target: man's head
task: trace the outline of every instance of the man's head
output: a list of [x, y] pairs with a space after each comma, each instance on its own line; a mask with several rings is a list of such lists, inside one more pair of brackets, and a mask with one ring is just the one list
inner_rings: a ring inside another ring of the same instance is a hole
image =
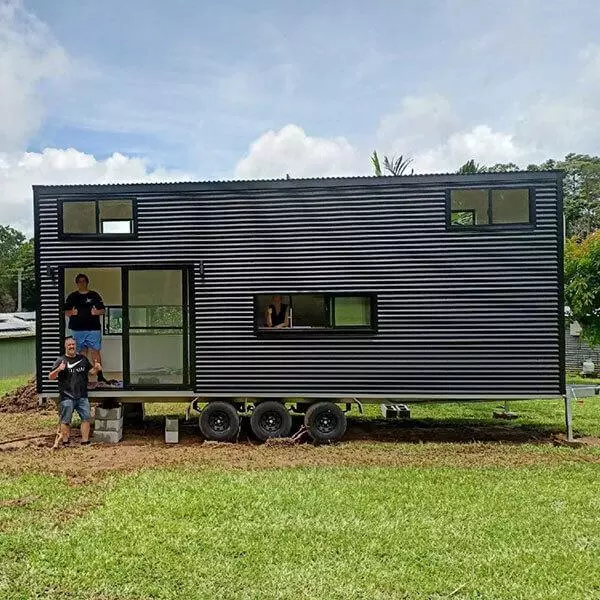
[[66, 337], [65, 340], [64, 344], [65, 350], [65, 354], [68, 356], [75, 356], [76, 352], [76, 345], [75, 341], [73, 337]]
[[77, 284], [78, 291], [83, 292], [87, 291], [89, 282], [89, 278], [84, 273], [80, 273], [76, 276], [75, 280], [76, 286]]
[[280, 305], [282, 300], [282, 299], [281, 295], [274, 295], [273, 298], [273, 303], [276, 305]]

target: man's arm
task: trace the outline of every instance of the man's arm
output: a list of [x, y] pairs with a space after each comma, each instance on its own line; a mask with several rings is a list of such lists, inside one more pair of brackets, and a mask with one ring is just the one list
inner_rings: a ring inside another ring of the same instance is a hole
[[73, 292], [66, 299], [64, 304], [65, 316], [69, 317], [77, 315], [77, 310], [74, 306]]
[[53, 369], [49, 374], [49, 380], [53, 380], [57, 379], [59, 373], [65, 369], [66, 368], [66, 364], [64, 360], [60, 359], [58, 359], [54, 364]]
[[103, 301], [101, 297], [98, 293], [94, 293], [94, 298], [93, 307], [91, 310], [91, 315], [96, 316], [100, 316], [105, 314], [105, 307]]
[[289, 327], [289, 307], [287, 307], [285, 312], [284, 319], [282, 323], [276, 326], [276, 328], [285, 328]]

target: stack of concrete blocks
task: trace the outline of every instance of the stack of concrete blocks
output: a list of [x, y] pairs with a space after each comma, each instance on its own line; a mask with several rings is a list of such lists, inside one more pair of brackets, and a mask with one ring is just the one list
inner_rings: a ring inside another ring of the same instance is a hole
[[107, 408], [97, 407], [95, 413], [94, 441], [106, 443], [117, 443], [122, 439], [123, 433], [123, 408], [122, 405], [115, 408]]
[[166, 417], [165, 422], [165, 443], [179, 443], [179, 434], [178, 427], [179, 421], [177, 417]]

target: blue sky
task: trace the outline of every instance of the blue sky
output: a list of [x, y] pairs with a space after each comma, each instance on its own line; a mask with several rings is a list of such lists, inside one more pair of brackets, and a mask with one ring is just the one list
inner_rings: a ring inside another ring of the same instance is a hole
[[228, 1], [206, 4], [188, 0], [56, 0], [0, 0], [0, 72], [0, 98], [0, 109], [0, 185], [9, 221], [27, 226], [28, 185], [35, 182], [131, 180], [191, 177], [200, 179], [297, 175], [342, 175], [368, 172], [371, 149], [413, 156], [417, 171], [451, 171], [470, 157], [485, 163], [512, 160], [522, 165], [570, 151], [597, 152], [600, 136], [595, 125], [600, 114], [600, 3], [595, 1], [523, 0], [424, 0], [353, 2]]

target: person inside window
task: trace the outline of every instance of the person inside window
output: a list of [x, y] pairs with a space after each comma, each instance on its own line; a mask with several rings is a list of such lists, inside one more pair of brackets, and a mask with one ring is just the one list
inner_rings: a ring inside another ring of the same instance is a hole
[[[89, 279], [85, 273], [79, 273], [74, 280], [78, 288], [68, 296], [64, 305], [65, 314], [69, 319], [69, 328], [76, 343], [77, 352], [86, 355], [91, 365], [101, 362], [101, 322], [100, 317], [105, 313], [105, 307], [101, 297], [97, 292], [88, 289]], [[104, 376], [102, 370], [98, 370], [98, 382], [109, 383]]]
[[272, 304], [269, 304], [266, 310], [265, 317], [266, 328], [284, 328], [289, 327], [289, 306], [282, 303], [282, 297], [276, 294], [273, 298]]

